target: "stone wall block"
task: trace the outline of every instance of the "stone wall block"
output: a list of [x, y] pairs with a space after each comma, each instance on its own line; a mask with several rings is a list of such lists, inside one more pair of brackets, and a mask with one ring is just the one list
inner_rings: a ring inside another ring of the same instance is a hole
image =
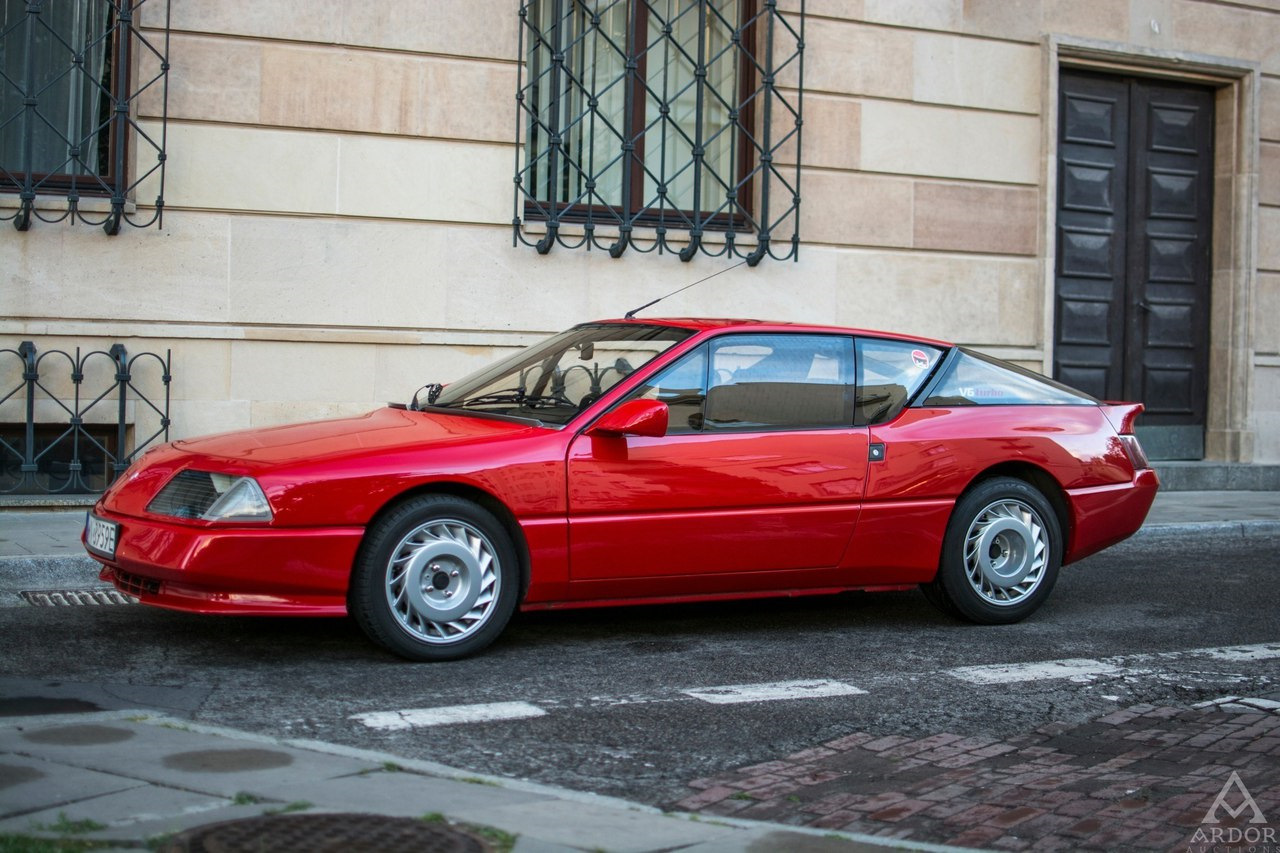
[[932, 33], [920, 33], [915, 36], [913, 95], [914, 101], [1034, 114], [1040, 111], [1042, 62], [1039, 47]]
[[[912, 98], [912, 63], [906, 60], [913, 52], [913, 36], [905, 31], [820, 18], [806, 22], [805, 42], [804, 80], [806, 91], [903, 99]], [[780, 84], [794, 89], [797, 82], [794, 67], [790, 66], [778, 76]]]
[[[262, 46], [260, 42], [173, 33], [170, 46], [171, 69], [169, 75], [168, 112], [169, 118], [236, 123], [256, 123], [260, 121], [260, 101], [262, 85]], [[150, 86], [143, 91], [139, 99], [139, 114], [153, 118], [161, 116], [164, 105], [162, 86]]]
[[256, 0], [213, 0], [209, 2], [180, 1], [171, 3], [170, 19], [172, 31], [220, 34], [329, 43], [336, 43], [340, 40], [345, 7], [353, 5], [343, 0], [275, 0], [269, 4]]
[[1261, 143], [1259, 153], [1259, 202], [1264, 205], [1275, 206], [1280, 206], [1280, 143]]
[[1280, 272], [1280, 208], [1266, 207], [1259, 209], [1258, 222], [1258, 269], [1270, 272]]
[[1036, 253], [1039, 230], [1038, 214], [1039, 194], [1034, 188], [1003, 187], [917, 182], [914, 191], [914, 247], [998, 254], [1032, 255]]
[[842, 252], [837, 263], [839, 316], [858, 318], [854, 322], [861, 327], [894, 330], [967, 344], [1040, 348], [1041, 314], [1040, 264], [1034, 259], [1008, 259], [991, 257], [868, 251]]
[[[860, 165], [861, 111], [860, 103], [852, 99], [817, 95], [806, 95], [803, 106], [802, 147], [803, 165], [809, 167], [855, 170]], [[774, 139], [780, 138], [792, 129], [792, 117], [784, 111], [774, 111]], [[780, 147], [775, 157], [775, 163], [795, 164], [797, 146], [793, 140]]]
[[0, 288], [0, 320], [57, 316], [62, 323], [79, 319], [94, 321], [180, 321], [195, 318], [203, 322], [225, 322], [228, 316], [227, 267], [227, 219], [222, 216], [189, 217], [172, 211], [166, 215], [164, 228], [131, 229], [117, 238], [107, 238], [96, 228], [36, 225], [26, 234], [12, 234], [0, 241], [0, 269], [5, 283]]
[[[231, 313], [232, 322], [257, 326], [370, 327], [449, 327], [450, 321], [442, 316], [445, 290], [460, 276], [448, 274], [433, 253], [440, 241], [432, 236], [441, 228], [415, 223], [337, 219], [325, 221], [291, 217], [260, 219], [236, 217], [231, 221], [229, 261]], [[491, 246], [501, 239], [490, 232]]]
[[[1280, 273], [1263, 273], [1256, 276], [1253, 305], [1253, 345], [1256, 352], [1280, 355], [1280, 277]], [[1280, 409], [1280, 399], [1276, 405]]]
[[1263, 78], [1260, 87], [1260, 138], [1280, 143], [1280, 79]]
[[355, 215], [460, 222], [510, 223], [514, 161], [510, 147], [487, 144], [350, 135], [341, 140], [338, 213]]
[[811, 172], [805, 176], [804, 191], [805, 200], [801, 207], [801, 233], [806, 241], [843, 245], [909, 247], [912, 239], [912, 182], [901, 178], [855, 173]]
[[[226, 210], [324, 214], [336, 212], [336, 182], [340, 141], [337, 135], [221, 125], [194, 124], [172, 121], [168, 124], [167, 165], [165, 197], [168, 206]], [[138, 190], [139, 199], [154, 198], [154, 189], [149, 183]]]
[[863, 17], [866, 21], [919, 29], [956, 31], [961, 28], [964, 16], [964, 0], [867, 0]]
[[1254, 11], [1235, 6], [1191, 0], [1174, 0], [1170, 40], [1170, 48], [1258, 61], [1264, 71], [1273, 74], [1280, 73], [1280, 15], [1262, 10]]
[[[263, 54], [262, 122], [270, 125], [344, 130], [370, 133], [510, 142], [514, 131], [514, 94], [516, 86], [516, 66], [367, 51], [324, 49], [272, 44]], [[493, 106], [487, 109], [475, 109], [476, 102]]]
[[1038, 184], [1040, 179], [1040, 123], [1037, 117], [954, 109], [881, 101], [865, 101], [861, 113], [861, 146], [862, 168], [879, 172], [1012, 183]]

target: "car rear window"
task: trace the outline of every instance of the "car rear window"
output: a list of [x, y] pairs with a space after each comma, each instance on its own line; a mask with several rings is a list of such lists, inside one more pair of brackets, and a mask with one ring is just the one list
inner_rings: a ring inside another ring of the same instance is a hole
[[986, 405], [1097, 405], [1096, 399], [1055, 381], [1012, 364], [963, 349], [941, 380], [929, 393], [921, 405], [935, 407]]

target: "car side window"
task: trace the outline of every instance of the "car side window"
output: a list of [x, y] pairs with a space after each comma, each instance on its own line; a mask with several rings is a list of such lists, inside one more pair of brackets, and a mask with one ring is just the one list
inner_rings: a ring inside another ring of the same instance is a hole
[[668, 435], [700, 432], [702, 426], [707, 374], [707, 346], [703, 345], [660, 372], [630, 395], [627, 399], [652, 399], [665, 402], [669, 407]]
[[887, 422], [895, 417], [923, 384], [946, 351], [936, 347], [907, 341], [858, 337], [857, 342], [857, 388], [855, 425], [868, 425]]
[[853, 338], [838, 335], [774, 334], [726, 336], [709, 341], [708, 388], [705, 403], [703, 430], [743, 430], [825, 428], [853, 425]]

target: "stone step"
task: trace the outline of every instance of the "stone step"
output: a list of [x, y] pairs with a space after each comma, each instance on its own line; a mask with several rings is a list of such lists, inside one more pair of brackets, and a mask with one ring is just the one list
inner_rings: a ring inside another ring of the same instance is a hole
[[1252, 464], [1203, 461], [1156, 461], [1152, 463], [1159, 476], [1162, 490], [1170, 491], [1280, 491], [1280, 465], [1270, 464]]

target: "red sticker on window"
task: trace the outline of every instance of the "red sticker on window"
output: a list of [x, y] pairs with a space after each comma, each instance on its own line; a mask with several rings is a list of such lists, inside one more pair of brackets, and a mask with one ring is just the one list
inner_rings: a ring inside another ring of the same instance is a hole
[[912, 351], [911, 356], [915, 365], [921, 369], [926, 369], [929, 365], [929, 357], [924, 351], [917, 349]]

